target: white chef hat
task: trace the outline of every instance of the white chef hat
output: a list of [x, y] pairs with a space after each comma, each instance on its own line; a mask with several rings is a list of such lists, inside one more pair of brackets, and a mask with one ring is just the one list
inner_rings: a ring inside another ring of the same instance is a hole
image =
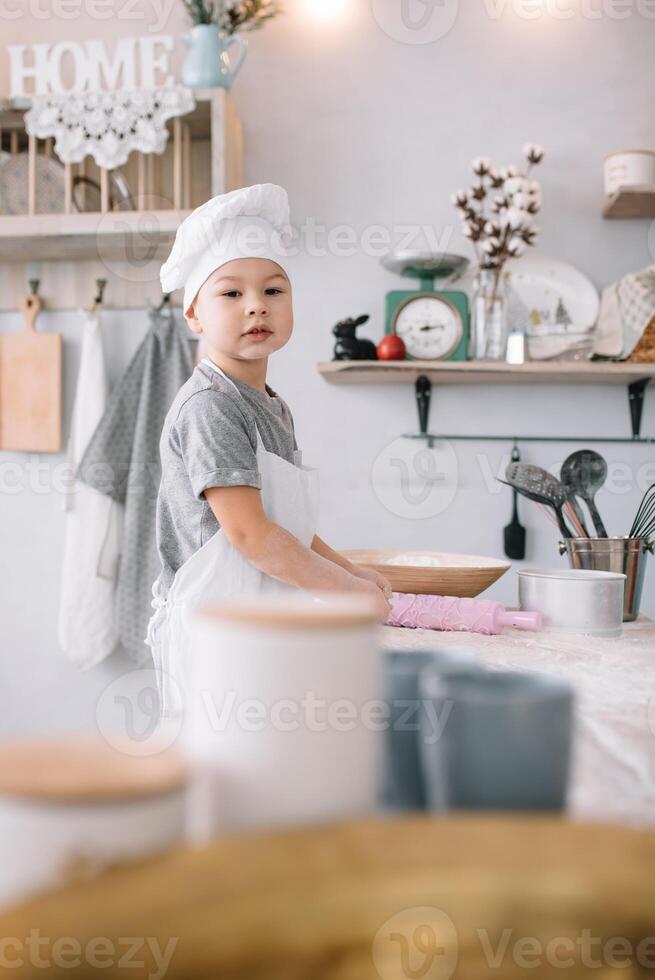
[[238, 258], [250, 257], [271, 259], [283, 267], [290, 256], [290, 218], [287, 192], [280, 186], [269, 182], [242, 188], [213, 198], [194, 210], [178, 227], [172, 250], [160, 270], [161, 287], [166, 294], [184, 286], [183, 311], [185, 315], [203, 282], [210, 274], [225, 263]]

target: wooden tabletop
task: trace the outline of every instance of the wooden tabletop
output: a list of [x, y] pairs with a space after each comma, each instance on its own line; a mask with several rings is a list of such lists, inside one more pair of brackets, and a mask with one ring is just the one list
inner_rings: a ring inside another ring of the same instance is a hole
[[[601, 954], [607, 940], [623, 936], [632, 950], [653, 932], [655, 901], [655, 834], [628, 828], [577, 824], [553, 817], [459, 816], [444, 819], [416, 816], [399, 819], [372, 819], [273, 833], [224, 838], [203, 849], [180, 849], [160, 858], [116, 868], [95, 879], [77, 883], [12, 911], [0, 920], [2, 937], [28, 937], [31, 928], [49, 940], [38, 952], [47, 958], [57, 937], [73, 938], [81, 952], [79, 965], [49, 966], [48, 977], [90, 976], [87, 952], [97, 937], [105, 937], [103, 977], [119, 979], [127, 975], [118, 959], [126, 950], [124, 937], [149, 937], [133, 955], [143, 968], [131, 968], [128, 976], [140, 978], [157, 974], [152, 948], [171, 952], [165, 972], [166, 980], [407, 980], [410, 976], [426, 980], [463, 980], [566, 977], [634, 978], [646, 975], [634, 967], [592, 969], [583, 960]], [[11, 969], [13, 977], [42, 977], [44, 968], [33, 965], [23, 949], [22, 964]], [[525, 968], [526, 940], [532, 951], [532, 969]], [[572, 957], [567, 970], [551, 957]]]

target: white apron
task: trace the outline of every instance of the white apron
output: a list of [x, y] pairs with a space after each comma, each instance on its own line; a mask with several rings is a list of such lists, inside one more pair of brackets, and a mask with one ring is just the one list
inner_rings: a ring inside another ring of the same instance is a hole
[[[298, 589], [260, 571], [229, 542], [221, 528], [177, 570], [167, 596], [161, 596], [160, 579], [152, 586], [154, 613], [149, 621], [146, 642], [152, 649], [163, 716], [172, 717], [182, 712], [184, 690], [184, 663], [187, 655], [192, 615], [195, 607], [201, 602], [251, 594], [289, 593]], [[317, 524], [319, 504], [319, 482], [317, 469], [300, 465], [301, 451], [295, 450], [293, 464], [274, 453], [266, 450], [257, 427], [257, 464], [261, 479], [261, 492], [263, 507], [268, 519], [289, 531], [307, 547], [311, 545]], [[242, 397], [237, 387], [214, 363], [203, 357], [203, 362], [223, 376]]]

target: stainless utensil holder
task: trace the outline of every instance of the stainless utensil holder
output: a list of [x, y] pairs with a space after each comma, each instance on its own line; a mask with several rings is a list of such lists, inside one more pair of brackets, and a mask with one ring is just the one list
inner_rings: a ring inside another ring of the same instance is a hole
[[646, 564], [646, 556], [648, 552], [653, 553], [654, 543], [642, 538], [616, 537], [606, 538], [570, 538], [563, 542], [558, 542], [560, 555], [568, 554], [569, 566], [574, 569], [619, 572], [626, 575], [623, 615], [623, 622], [632, 622], [638, 617]]

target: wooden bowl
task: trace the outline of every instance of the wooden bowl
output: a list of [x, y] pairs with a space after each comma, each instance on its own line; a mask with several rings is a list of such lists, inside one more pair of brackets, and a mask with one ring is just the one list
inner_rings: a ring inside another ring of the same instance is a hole
[[374, 568], [388, 579], [394, 591], [402, 593], [441, 595], [460, 597], [475, 597], [488, 588], [511, 567], [510, 563], [492, 558], [470, 555], [430, 551], [422, 551], [371, 549], [355, 549], [342, 552], [355, 564]]

